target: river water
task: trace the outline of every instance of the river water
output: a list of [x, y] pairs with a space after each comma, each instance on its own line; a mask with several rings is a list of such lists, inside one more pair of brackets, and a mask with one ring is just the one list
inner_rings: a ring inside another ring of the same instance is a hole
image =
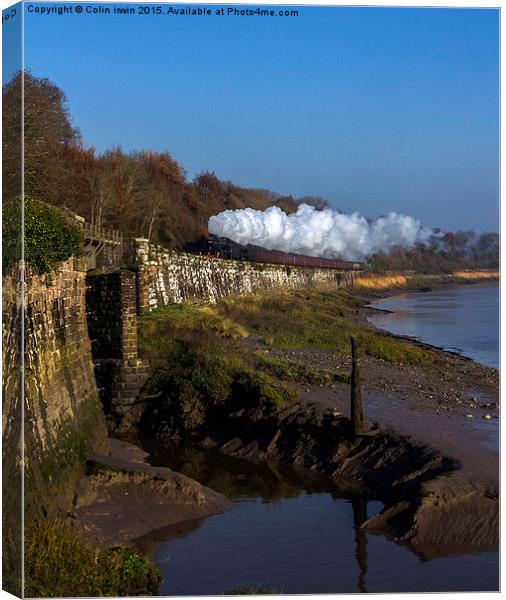
[[429, 292], [413, 293], [399, 295], [374, 302], [371, 306], [393, 312], [377, 313], [369, 319], [377, 327], [398, 335], [409, 336], [438, 347], [458, 353], [486, 365], [498, 368], [499, 360], [499, 285], [495, 284], [488, 284], [451, 287]]
[[219, 595], [238, 587], [264, 585], [277, 594], [377, 592], [486, 591], [498, 590], [498, 552], [427, 559], [421, 558], [405, 547], [379, 536], [369, 535], [358, 527], [366, 517], [381, 510], [382, 503], [356, 494], [351, 488], [344, 489], [328, 478], [267, 464], [255, 464], [185, 444], [173, 444], [164, 448], [148, 440], [141, 440], [141, 445], [149, 453], [152, 464], [167, 466], [228, 495], [234, 502], [232, 509], [222, 514], [187, 522], [152, 533], [138, 541], [140, 549], [152, 556], [164, 575], [160, 595]]

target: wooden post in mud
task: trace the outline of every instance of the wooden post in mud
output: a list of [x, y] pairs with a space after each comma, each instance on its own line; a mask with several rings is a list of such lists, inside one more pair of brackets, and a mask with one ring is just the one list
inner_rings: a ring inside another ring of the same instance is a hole
[[358, 362], [357, 344], [354, 336], [350, 336], [352, 352], [352, 362], [351, 385], [351, 419], [354, 437], [364, 432], [364, 420], [361, 395]]

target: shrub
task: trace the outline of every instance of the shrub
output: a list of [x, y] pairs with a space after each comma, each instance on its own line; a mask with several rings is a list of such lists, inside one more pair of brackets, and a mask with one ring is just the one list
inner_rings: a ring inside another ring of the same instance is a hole
[[[59, 264], [73, 255], [80, 255], [82, 251], [82, 234], [77, 227], [67, 222], [65, 215], [59, 209], [30, 198], [25, 198], [24, 205], [24, 253], [25, 265], [29, 273], [43, 275], [57, 268]], [[5, 203], [3, 210], [3, 227], [4, 249], [3, 272], [10, 270], [21, 257], [21, 226], [20, 203], [19, 199]]]
[[150, 595], [157, 593], [161, 578], [159, 571], [148, 560], [129, 548], [115, 547], [100, 549], [84, 542], [66, 526], [55, 520], [54, 521], [34, 522], [28, 523], [25, 532], [25, 593], [27, 597], [121, 596]]

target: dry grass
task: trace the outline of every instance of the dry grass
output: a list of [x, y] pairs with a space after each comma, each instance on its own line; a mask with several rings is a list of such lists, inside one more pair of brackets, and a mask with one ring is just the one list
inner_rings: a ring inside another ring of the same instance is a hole
[[408, 281], [407, 277], [403, 275], [376, 275], [370, 276], [358, 277], [354, 282], [355, 287], [360, 287], [375, 290], [387, 289], [406, 286]]
[[442, 283], [449, 283], [463, 281], [475, 282], [487, 280], [494, 280], [499, 278], [499, 272], [495, 271], [476, 271], [472, 272], [464, 271], [459, 271], [449, 274], [427, 275], [396, 275], [392, 274], [384, 275], [374, 275], [366, 274], [356, 279], [354, 285], [357, 288], [365, 288], [371, 290], [383, 290], [399, 288], [403, 288], [416, 289], [433, 284]]
[[500, 273], [497, 271], [482, 271], [472, 272], [462, 271], [458, 271], [451, 274], [455, 277], [461, 279], [473, 281], [486, 280], [492, 280], [499, 279]]

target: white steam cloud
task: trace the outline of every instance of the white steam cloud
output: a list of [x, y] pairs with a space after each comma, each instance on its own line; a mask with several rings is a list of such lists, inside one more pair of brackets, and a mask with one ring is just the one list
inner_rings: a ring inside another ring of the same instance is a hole
[[328, 209], [321, 211], [303, 203], [294, 214], [286, 214], [279, 208], [274, 206], [262, 211], [249, 208], [238, 210], [227, 210], [211, 217], [208, 226], [210, 233], [230, 239], [240, 244], [252, 244], [272, 250], [278, 250], [325, 258], [341, 258], [345, 260], [362, 260], [381, 250], [387, 251], [396, 245], [405, 248], [412, 247], [416, 242], [426, 243], [433, 234], [432, 230], [421, 227], [420, 222], [412, 217], [400, 215], [392, 212], [369, 223], [365, 218], [356, 213], [348, 215]]

